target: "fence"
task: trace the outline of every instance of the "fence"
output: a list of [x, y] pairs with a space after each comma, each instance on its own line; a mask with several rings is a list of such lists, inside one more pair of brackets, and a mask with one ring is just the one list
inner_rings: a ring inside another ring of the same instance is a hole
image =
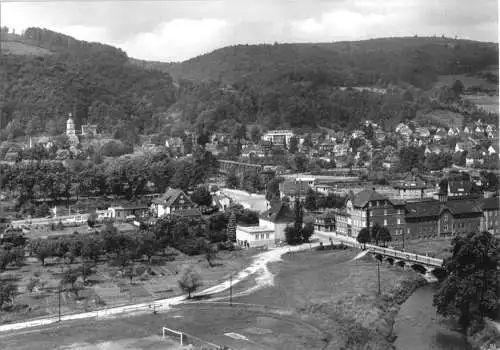
[[16, 220], [11, 222], [12, 227], [17, 228], [22, 228], [22, 226], [45, 226], [53, 224], [58, 224], [60, 221], [63, 225], [66, 224], [82, 224], [86, 223], [89, 216], [89, 214], [78, 214], [74, 215], [62, 216], [50, 218], [39, 218], [20, 220]]

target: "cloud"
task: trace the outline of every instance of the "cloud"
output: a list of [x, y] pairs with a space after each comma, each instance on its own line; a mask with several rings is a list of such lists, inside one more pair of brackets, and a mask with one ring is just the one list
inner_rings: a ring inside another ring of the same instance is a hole
[[83, 40], [104, 42], [125, 49], [130, 56], [146, 59], [169, 60], [186, 59], [225, 45], [266, 42], [313, 42], [364, 39], [368, 38], [407, 35], [437, 35], [458, 36], [471, 39], [498, 42], [498, 6], [496, 0], [481, 0], [480, 4], [469, 0], [251, 0], [159, 1], [104, 1], [74, 2], [65, 0], [58, 2], [1, 3], [1, 24], [16, 28], [18, 32], [30, 26], [38, 26], [69, 34]]
[[180, 61], [199, 54], [201, 52], [208, 52], [224, 45], [221, 39], [221, 33], [228, 25], [225, 21], [209, 18], [200, 20], [182, 19], [177, 19], [160, 25], [157, 29], [152, 32], [146, 33], [140, 33], [132, 37], [120, 46], [133, 57], [146, 57], [153, 60], [159, 60]]

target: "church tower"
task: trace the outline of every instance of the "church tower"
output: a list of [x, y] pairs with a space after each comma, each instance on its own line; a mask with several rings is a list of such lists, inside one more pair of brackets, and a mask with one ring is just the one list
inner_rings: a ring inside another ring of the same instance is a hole
[[75, 125], [72, 116], [71, 112], [67, 121], [66, 134], [70, 142], [73, 146], [77, 145], [79, 142], [78, 136], [76, 134]]
[[75, 127], [73, 118], [71, 113], [69, 113], [69, 117], [67, 121], [66, 134], [67, 136], [71, 137], [72, 135], [76, 135]]

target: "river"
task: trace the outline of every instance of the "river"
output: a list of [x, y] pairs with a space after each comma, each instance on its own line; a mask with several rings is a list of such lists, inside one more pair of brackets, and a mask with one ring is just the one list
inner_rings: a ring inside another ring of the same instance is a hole
[[438, 288], [436, 284], [429, 284], [416, 290], [402, 306], [396, 318], [394, 326], [394, 333], [397, 337], [395, 344], [397, 350], [472, 350], [473, 348], [466, 341], [465, 337], [456, 330], [456, 326], [450, 321], [444, 319], [436, 313], [436, 309], [432, 304], [433, 296]]

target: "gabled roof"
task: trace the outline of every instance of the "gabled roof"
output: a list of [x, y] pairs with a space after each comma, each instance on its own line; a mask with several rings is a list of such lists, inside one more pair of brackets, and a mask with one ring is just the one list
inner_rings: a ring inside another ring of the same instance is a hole
[[262, 219], [273, 222], [284, 222], [291, 223], [294, 221], [295, 217], [293, 212], [290, 207], [286, 204], [282, 202], [279, 206], [272, 208], [264, 213], [261, 217]]
[[181, 190], [179, 189], [168, 189], [161, 197], [153, 199], [152, 203], [158, 204], [162, 204], [166, 206], [171, 206], [178, 197], [182, 194], [187, 198], [189, 197]]
[[174, 214], [177, 215], [184, 217], [197, 217], [202, 216], [202, 214], [200, 210], [196, 208], [191, 208], [193, 209], [186, 209], [175, 211]]
[[388, 200], [388, 197], [385, 196], [371, 189], [361, 191], [354, 196], [353, 206], [362, 208], [364, 207], [371, 201]]
[[441, 211], [442, 203], [436, 200], [432, 201], [410, 202], [406, 204], [406, 209], [407, 211], [406, 218], [417, 218], [432, 217], [438, 217]]
[[307, 182], [297, 181], [285, 181], [279, 184], [279, 189], [284, 195], [289, 196], [295, 196], [298, 194], [302, 195], [306, 195], [307, 191], [311, 188], [310, 187]]
[[476, 213], [482, 213], [482, 209], [479, 207], [478, 203], [472, 200], [451, 200], [447, 202], [446, 203], [446, 208], [448, 208], [453, 215], [461, 214]]

